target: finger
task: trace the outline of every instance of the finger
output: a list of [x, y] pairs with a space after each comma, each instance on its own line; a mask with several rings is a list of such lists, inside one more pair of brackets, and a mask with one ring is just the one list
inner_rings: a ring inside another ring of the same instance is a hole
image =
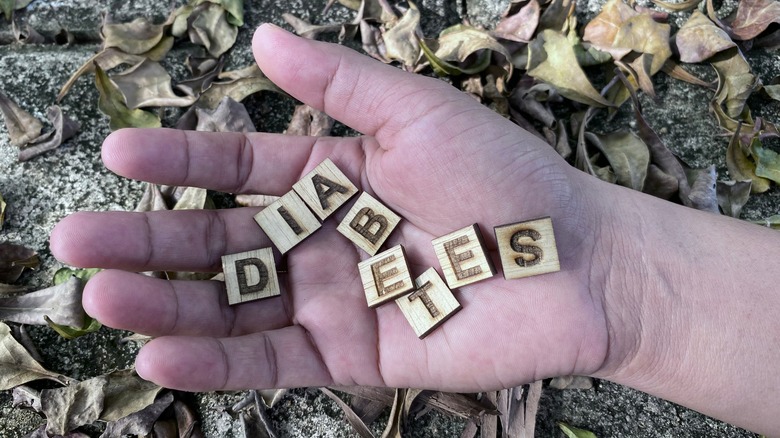
[[259, 209], [247, 208], [218, 210], [157, 211], [144, 213], [122, 212], [79, 212], [64, 218], [52, 231], [50, 247], [55, 257], [72, 266], [111, 268], [135, 271], [167, 270], [172, 271], [218, 271], [221, 263], [221, 256], [271, 246], [270, 241], [252, 217]]
[[209, 189], [232, 193], [259, 193], [282, 196], [297, 180], [328, 156], [355, 182], [359, 171], [358, 158], [362, 157], [361, 140], [357, 138], [344, 139], [290, 136], [278, 134], [256, 133], [218, 133], [187, 131], [171, 129], [123, 129], [113, 133], [103, 142], [102, 157], [105, 165], [114, 172], [126, 177], [167, 185], [204, 187]]
[[[410, 74], [383, 64], [342, 46], [300, 38], [273, 25], [265, 24], [258, 28], [253, 39], [253, 49], [256, 61], [266, 75], [275, 83], [293, 96], [361, 132], [378, 138], [383, 147], [393, 148], [392, 137], [399, 132], [412, 130], [423, 137], [420, 142], [428, 142], [427, 135], [439, 136], [454, 116], [474, 112], [481, 107], [477, 102], [444, 82], [431, 78]], [[413, 129], [416, 123], [429, 128]], [[477, 111], [478, 116], [489, 112]], [[441, 129], [429, 129], [439, 125]]]
[[86, 284], [82, 300], [85, 311], [105, 325], [152, 336], [179, 335], [228, 337], [259, 331], [280, 328], [291, 324], [282, 297], [247, 303], [238, 306], [228, 306], [224, 283], [217, 281], [169, 281], [116, 270], [107, 270], [99, 273]]
[[318, 352], [311, 342], [305, 330], [298, 325], [234, 338], [188, 337], [164, 337], [153, 340], [142, 348], [136, 360], [136, 369], [140, 376], [164, 387], [189, 391], [236, 390], [251, 388], [282, 388], [332, 385], [332, 379]]

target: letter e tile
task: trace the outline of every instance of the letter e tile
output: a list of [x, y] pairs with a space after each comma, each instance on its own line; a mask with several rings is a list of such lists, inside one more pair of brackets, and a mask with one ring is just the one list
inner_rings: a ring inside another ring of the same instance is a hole
[[358, 268], [366, 295], [368, 306], [373, 308], [390, 301], [414, 289], [414, 284], [411, 277], [403, 248], [400, 244], [358, 264]]
[[449, 287], [453, 289], [492, 277], [495, 273], [495, 269], [485, 247], [478, 225], [474, 224], [433, 240], [432, 242], [436, 254], [440, 262], [445, 279]]

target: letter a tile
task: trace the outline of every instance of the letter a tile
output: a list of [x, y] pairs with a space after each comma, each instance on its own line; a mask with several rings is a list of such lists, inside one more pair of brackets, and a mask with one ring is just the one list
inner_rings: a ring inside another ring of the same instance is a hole
[[433, 240], [432, 242], [436, 254], [440, 262], [445, 279], [449, 287], [453, 289], [492, 277], [495, 273], [495, 269], [486, 251], [478, 225], [474, 224]]
[[290, 191], [254, 216], [255, 220], [279, 250], [283, 254], [321, 227], [320, 222], [308, 208], [300, 197], [294, 191]]
[[401, 218], [373, 197], [364, 192], [355, 203], [337, 229], [341, 233], [370, 255], [375, 255], [389, 235], [398, 224]]
[[551, 218], [547, 217], [540, 219], [509, 224], [494, 228], [505, 279], [515, 279], [559, 271], [560, 267]]
[[222, 256], [222, 262], [228, 296], [228, 300], [230, 305], [253, 300], [267, 298], [280, 295], [280, 289], [272, 249], [267, 248]]
[[322, 222], [359, 191], [352, 183], [330, 159], [326, 159], [292, 187]]
[[422, 339], [460, 310], [461, 306], [434, 268], [430, 268], [416, 279], [414, 292], [396, 299], [397, 304], [419, 338]]
[[366, 295], [368, 306], [373, 308], [390, 301], [414, 289], [414, 284], [411, 278], [403, 247], [398, 245], [358, 264], [359, 271]]

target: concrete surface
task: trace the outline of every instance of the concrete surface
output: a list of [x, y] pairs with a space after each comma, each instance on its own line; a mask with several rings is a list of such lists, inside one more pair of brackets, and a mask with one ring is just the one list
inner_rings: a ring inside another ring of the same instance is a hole
[[[0, 232], [0, 239], [35, 247], [42, 257], [42, 268], [26, 275], [19, 282], [35, 287], [47, 286], [59, 265], [48, 251], [48, 235], [56, 221], [77, 210], [132, 210], [141, 195], [141, 183], [120, 178], [103, 169], [99, 155], [100, 142], [109, 133], [106, 119], [97, 110], [97, 93], [89, 76], [77, 83], [62, 105], [67, 114], [83, 123], [81, 132], [64, 147], [24, 163], [16, 163], [16, 149], [9, 145], [6, 128], [0, 125], [0, 192], [8, 204], [5, 227]], [[101, 11], [109, 11], [117, 22], [144, 15], [161, 21], [168, 13], [169, 2], [146, 0], [109, 1], [68, 0], [50, 1], [35, 0], [25, 11], [17, 11], [17, 20], [29, 23], [42, 33], [52, 35], [65, 27], [78, 38], [72, 46], [31, 46], [7, 45], [12, 39], [9, 23], [0, 20], [0, 88], [42, 121], [62, 82], [95, 51]], [[544, 391], [538, 422], [538, 437], [561, 437], [555, 423], [560, 420], [593, 431], [600, 437], [754, 437], [750, 433], [642, 393], [602, 381], [593, 390]], [[727, 140], [716, 136], [717, 129], [707, 111], [709, 92], [659, 76], [657, 89], [663, 100], [660, 105], [644, 104], [650, 122], [676, 152], [695, 167], [715, 163], [722, 177], [726, 177], [724, 157]], [[64, 341], [47, 328], [30, 329], [48, 368], [78, 378], [86, 378], [131, 365], [136, 348], [116, 342], [126, 334], [106, 329], [75, 341]], [[354, 435], [335, 405], [315, 390], [296, 390], [269, 414], [281, 437], [345, 437]], [[326, 17], [318, 17], [324, 1], [263, 0], [246, 3], [246, 22], [230, 57], [230, 66], [243, 66], [251, 61], [250, 45], [252, 30], [264, 20], [284, 24], [280, 14], [291, 11], [302, 18], [326, 22], [349, 16], [349, 12], [336, 5]], [[465, 11], [473, 23], [490, 27], [503, 10], [508, 0], [423, 0], [422, 4], [425, 32], [431, 36], [448, 25], [458, 23]], [[199, 406], [206, 437], [242, 437], [240, 424], [215, 408], [235, 402], [237, 394], [198, 394], [193, 398]], [[260, 95], [247, 101], [259, 130], [280, 132], [291, 116], [292, 102]], [[44, 421], [33, 412], [12, 408], [10, 393], [0, 391], [0, 437], [22, 437]], [[463, 423], [432, 412], [413, 423], [413, 437], [458, 437]], [[753, 197], [742, 216], [756, 220], [779, 212], [780, 191], [775, 187], [767, 194]], [[758, 54], [749, 55], [766, 82], [780, 73], [780, 63], [776, 55]], [[780, 121], [779, 103], [755, 99], [754, 111]], [[598, 11], [599, 0], [582, 1], [578, 9], [584, 16]], [[611, 123], [629, 123], [625, 115]], [[349, 132], [341, 126], [335, 132]]]

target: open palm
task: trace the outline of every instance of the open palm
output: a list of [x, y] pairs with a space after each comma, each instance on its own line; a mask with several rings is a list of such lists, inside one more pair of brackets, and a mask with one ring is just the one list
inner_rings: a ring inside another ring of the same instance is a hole
[[254, 42], [255, 56], [266, 75], [290, 94], [365, 134], [359, 138], [315, 138], [264, 134], [200, 133], [169, 130], [123, 130], [110, 135], [103, 147], [105, 165], [124, 176], [165, 184], [203, 187], [236, 193], [282, 194], [325, 158], [331, 158], [360, 189], [371, 193], [404, 218], [386, 245], [404, 244], [413, 276], [438, 265], [430, 240], [476, 222], [481, 227], [489, 248], [496, 253], [491, 227], [550, 215], [554, 222], [562, 270], [554, 274], [507, 281], [501, 275], [454, 291], [464, 309], [423, 340], [419, 340], [395, 304], [368, 309], [356, 264], [368, 256], [335, 230], [344, 210], [289, 253], [280, 297], [228, 307], [223, 283], [159, 280], [124, 271], [169, 270], [218, 270], [221, 255], [272, 246], [252, 217], [258, 209], [137, 213], [78, 213], [67, 218], [53, 231], [51, 247], [57, 258], [74, 265], [110, 268], [91, 280], [83, 297], [86, 310], [106, 325], [156, 336], [139, 354], [136, 367], [142, 376], [169, 388], [203, 390], [361, 384], [365, 385], [475, 391], [508, 387], [552, 375], [595, 373], [607, 354], [607, 326], [599, 291], [590, 291], [591, 264], [588, 260], [596, 238], [588, 234], [592, 215], [582, 195], [590, 180], [567, 166], [548, 146], [442, 81], [406, 74], [339, 46], [303, 40], [266, 24], [258, 30]]

